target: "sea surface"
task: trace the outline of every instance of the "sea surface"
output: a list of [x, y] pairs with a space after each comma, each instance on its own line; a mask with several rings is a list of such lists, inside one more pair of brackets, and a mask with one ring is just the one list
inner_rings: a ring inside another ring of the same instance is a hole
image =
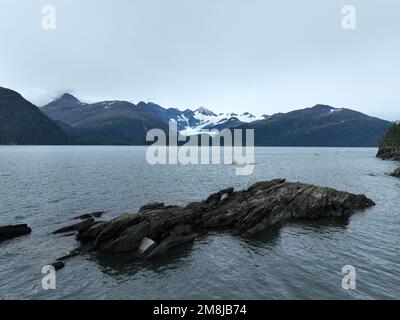
[[[375, 159], [376, 149], [362, 148], [256, 148], [254, 173], [249, 176], [236, 176], [233, 165], [149, 165], [146, 161], [146, 147], [78, 147], [34, 147], [0, 146], [0, 225], [27, 223], [34, 229], [31, 235], [0, 243], [0, 299], [400, 299], [400, 180], [386, 175], [398, 167], [398, 163]], [[377, 203], [375, 207], [341, 220], [292, 221], [272, 228], [250, 240], [232, 236], [228, 233], [212, 233], [200, 237], [193, 244], [175, 250], [167, 257], [151, 262], [139, 262], [128, 258], [100, 259], [91, 254], [75, 257], [68, 261], [66, 267], [57, 273], [56, 290], [43, 290], [42, 285], [42, 267], [51, 263], [78, 245], [74, 238], [51, 235], [52, 231], [71, 222], [71, 217], [100, 210], [109, 210], [104, 219], [110, 219], [121, 213], [133, 212], [146, 203], [156, 201], [172, 204], [181, 204], [206, 198], [211, 193], [232, 186], [238, 189], [246, 188], [256, 181], [280, 178], [332, 187], [345, 191], [365, 194]], [[347, 265], [356, 267], [356, 290], [342, 289], [342, 268]]]

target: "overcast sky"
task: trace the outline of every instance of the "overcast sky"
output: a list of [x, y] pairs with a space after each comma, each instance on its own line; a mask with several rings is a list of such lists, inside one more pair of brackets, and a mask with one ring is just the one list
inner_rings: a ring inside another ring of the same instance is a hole
[[[194, 108], [205, 106], [217, 112], [233, 111], [238, 113], [248, 111], [258, 115], [289, 111], [322, 103], [338, 107], [348, 107], [389, 120], [400, 120], [400, 2], [396, 0], [331, 0], [327, 1], [315, 0], [123, 0], [0, 0], [0, 86], [12, 88], [36, 104], [41, 105], [67, 90], [86, 102], [107, 99], [122, 99], [134, 102], [152, 101], [167, 107]], [[348, 4], [354, 5], [357, 10], [357, 30], [345, 30], [341, 27], [342, 7]], [[43, 30], [41, 8], [48, 3], [56, 8], [56, 30]]]

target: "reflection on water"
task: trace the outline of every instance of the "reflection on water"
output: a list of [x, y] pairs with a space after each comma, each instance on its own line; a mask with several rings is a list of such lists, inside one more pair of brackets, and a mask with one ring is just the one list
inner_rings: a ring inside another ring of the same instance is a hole
[[104, 273], [117, 276], [120, 275], [125, 275], [127, 276], [136, 274], [138, 270], [146, 269], [156, 273], [160, 273], [165, 269], [171, 269], [176, 268], [190, 259], [190, 254], [193, 247], [193, 243], [191, 243], [172, 249], [167, 256], [161, 257], [157, 259], [145, 261], [135, 259], [126, 255], [105, 256], [101, 255], [99, 256], [94, 254], [90, 258], [97, 262]]
[[[112, 256], [92, 254], [89, 258], [97, 262], [105, 273], [117, 276], [123, 274], [127, 276], [133, 275], [140, 269], [147, 269], [157, 273], [162, 271], [166, 268], [177, 268], [189, 259], [195, 244], [192, 243], [171, 249], [167, 255], [154, 260], [144, 261], [136, 259], [128, 255], [122, 254]], [[272, 226], [250, 238], [237, 237], [240, 241], [237, 243], [244, 249], [255, 254], [260, 253], [267, 248], [272, 248], [280, 242], [280, 232], [282, 225], [289, 224], [290, 228], [297, 228], [300, 235], [303, 231], [306, 233], [310, 232], [319, 233], [323, 235], [343, 231], [349, 223], [349, 217], [332, 217], [334, 218], [311, 219], [303, 219], [288, 221]], [[207, 242], [208, 237], [217, 236], [222, 233], [229, 235], [229, 231], [218, 232], [218, 231], [202, 233], [195, 241]]]

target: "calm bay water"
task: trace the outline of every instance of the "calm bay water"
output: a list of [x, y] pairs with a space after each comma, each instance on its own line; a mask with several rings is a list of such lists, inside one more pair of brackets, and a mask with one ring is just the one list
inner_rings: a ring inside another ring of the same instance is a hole
[[[146, 147], [30, 147], [0, 146], [0, 225], [27, 223], [33, 228], [32, 235], [0, 243], [0, 298], [43, 299], [281, 299], [353, 299], [400, 298], [400, 180], [386, 175], [400, 164], [375, 159], [376, 149], [317, 148], [256, 148], [256, 166], [253, 174], [246, 177], [237, 177], [233, 166], [226, 165], [188, 166], [177, 165], [149, 166], [145, 159]], [[262, 233], [254, 239], [246, 240], [223, 233], [210, 234], [197, 239], [193, 245], [180, 248], [169, 257], [149, 263], [133, 261], [129, 258], [102, 260], [93, 255], [84, 255], [69, 260], [65, 268], [57, 272], [57, 290], [47, 292], [41, 288], [41, 268], [77, 246], [74, 239], [55, 236], [50, 233], [76, 215], [101, 210], [108, 210], [107, 219], [120, 213], [133, 212], [146, 203], [156, 201], [175, 204], [204, 199], [211, 193], [230, 186], [241, 189], [257, 181], [281, 178], [333, 187], [345, 191], [367, 194], [378, 205], [344, 220], [302, 221], [290, 222]], [[346, 264], [357, 268], [357, 288], [353, 292], [341, 289], [342, 269]]]

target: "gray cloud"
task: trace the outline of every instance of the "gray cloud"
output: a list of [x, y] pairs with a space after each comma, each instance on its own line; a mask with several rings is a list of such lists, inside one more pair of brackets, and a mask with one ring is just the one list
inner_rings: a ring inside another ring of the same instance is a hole
[[[35, 103], [43, 104], [65, 91], [72, 92], [84, 100], [124, 99], [136, 102], [142, 100], [153, 101], [169, 107], [194, 108], [203, 105], [213, 109], [217, 112], [230, 111], [234, 112], [249, 111], [256, 114], [272, 114], [323, 103], [339, 107], [348, 107], [390, 120], [400, 119], [398, 85], [400, 46], [399, 40], [400, 22], [398, 18], [400, 3], [395, 0], [354, 0], [350, 3], [357, 8], [357, 30], [351, 31], [341, 29], [341, 9], [348, 1], [292, 0], [273, 1], [265, 0], [118, 0], [46, 0], [0, 0], [0, 85], [18, 90]], [[45, 32], [41, 27], [41, 7], [47, 4], [55, 5], [57, 15], [57, 30]]]

